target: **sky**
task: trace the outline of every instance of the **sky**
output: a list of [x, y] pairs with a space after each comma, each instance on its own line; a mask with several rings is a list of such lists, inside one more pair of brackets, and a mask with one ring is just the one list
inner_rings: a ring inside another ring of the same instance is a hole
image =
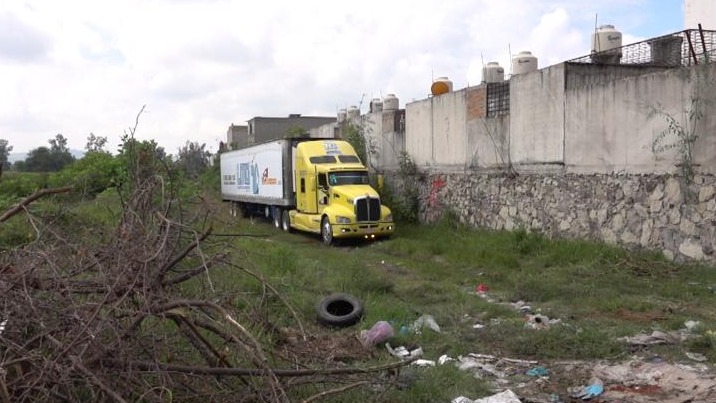
[[137, 123], [136, 139], [153, 139], [172, 155], [188, 141], [204, 144], [210, 151], [216, 151], [230, 124], [242, 125], [254, 116], [281, 117], [296, 113], [306, 116], [336, 116], [338, 109], [358, 105], [365, 114], [371, 99], [393, 93], [400, 99], [400, 105], [428, 97], [432, 80], [447, 75], [456, 90], [480, 83], [483, 64], [496, 60], [509, 74], [511, 55], [527, 50], [537, 56], [540, 68], [589, 54], [595, 25], [611, 24], [622, 33], [624, 45], [684, 29], [682, 0], [429, 0], [395, 1], [364, 0], [352, 2], [313, 0], [294, 1], [200, 0], [0, 0], [0, 137], [8, 140], [16, 153], [46, 145], [58, 132], [68, 139], [70, 148], [82, 150], [90, 133], [108, 138], [109, 151], [115, 151], [122, 137]]

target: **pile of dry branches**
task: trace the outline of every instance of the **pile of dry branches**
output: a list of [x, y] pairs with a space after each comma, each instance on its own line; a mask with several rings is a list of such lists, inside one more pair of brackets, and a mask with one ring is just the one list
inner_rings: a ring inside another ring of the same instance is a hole
[[[126, 200], [116, 226], [109, 231], [99, 227], [87, 238], [88, 229], [62, 225], [63, 219], [36, 216], [31, 212], [30, 203], [48, 194], [66, 192], [72, 189], [45, 190], [26, 199], [0, 216], [0, 231], [5, 221], [25, 216], [37, 235], [31, 243], [0, 253], [0, 402], [79, 401], [241, 401], [289, 402], [287, 390], [295, 379], [320, 375], [334, 380], [325, 387], [332, 388], [338, 375], [345, 386], [321, 392], [308, 401], [369, 382], [350, 375], [371, 373], [400, 365], [390, 365], [380, 368], [313, 368], [293, 366], [289, 369], [277, 369], [274, 351], [261, 344], [242, 323], [250, 320], [208, 295], [198, 299], [183, 297], [180, 289], [191, 280], [196, 282], [218, 265], [230, 264], [228, 255], [220, 251], [211, 254], [202, 252], [202, 245], [211, 233], [210, 229], [193, 229], [176, 201], [164, 194], [161, 180], [156, 177], [143, 180]], [[305, 340], [307, 336], [296, 316], [300, 336]]]

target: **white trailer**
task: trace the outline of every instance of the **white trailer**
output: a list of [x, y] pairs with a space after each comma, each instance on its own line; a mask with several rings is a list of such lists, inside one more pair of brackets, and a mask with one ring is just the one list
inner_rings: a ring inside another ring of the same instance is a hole
[[[224, 153], [221, 156], [221, 192], [223, 200], [236, 202], [246, 212], [269, 206], [295, 207], [295, 202], [292, 161], [293, 143], [292, 139], [280, 139]], [[269, 217], [270, 211], [260, 211]]]

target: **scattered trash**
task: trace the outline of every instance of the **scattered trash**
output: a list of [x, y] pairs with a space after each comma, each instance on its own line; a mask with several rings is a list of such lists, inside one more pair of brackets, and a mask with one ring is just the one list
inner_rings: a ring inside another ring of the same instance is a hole
[[461, 396], [452, 400], [451, 403], [520, 403], [521, 401], [515, 393], [508, 389], [504, 391], [494, 395], [487, 397], [475, 400], [473, 400], [463, 396]]
[[447, 363], [447, 362], [451, 362], [455, 361], [454, 359], [446, 355], [443, 355], [439, 357], [438, 362], [439, 365], [443, 365]]
[[526, 372], [526, 375], [538, 377], [542, 377], [549, 376], [549, 372], [548, 369], [542, 366], [537, 366], [539, 367], [534, 367], [530, 369]]
[[[706, 364], [696, 364], [692, 366], [680, 364], [671, 364], [666, 362], [656, 363], [645, 362], [637, 360], [633, 360], [614, 365], [597, 364], [593, 366], [592, 376], [602, 379], [606, 384], [610, 385], [600, 398], [606, 401], [626, 401], [634, 403], [681, 403], [690, 401], [697, 402], [711, 402], [716, 401], [716, 380]], [[661, 393], [651, 394], [644, 392], [657, 392], [657, 387], [661, 389]]]
[[476, 286], [476, 292], [479, 293], [486, 293], [488, 290], [489, 292], [489, 287], [485, 284], [481, 283]]
[[626, 342], [634, 346], [646, 346], [660, 344], [675, 344], [685, 340], [687, 337], [683, 333], [678, 331], [666, 332], [656, 330], [649, 334], [640, 334], [633, 336], [627, 336], [619, 338], [617, 340]]
[[411, 364], [413, 365], [425, 367], [426, 366], [434, 366], [436, 365], [435, 361], [422, 359], [419, 359], [415, 361]]
[[383, 342], [391, 338], [394, 334], [393, 329], [390, 323], [385, 321], [377, 321], [371, 329], [367, 330], [362, 330], [360, 333], [360, 339], [364, 346], [374, 346]]
[[603, 383], [601, 379], [595, 377], [590, 380], [588, 385], [582, 387], [570, 388], [570, 396], [577, 399], [586, 400], [596, 397], [600, 395], [604, 392], [604, 388]]
[[483, 324], [478, 323], [478, 324], [473, 325], [473, 328], [476, 329], [480, 329], [485, 328], [485, 325]]
[[512, 303], [512, 305], [515, 309], [521, 313], [526, 314], [532, 312], [532, 307], [526, 304], [524, 301], [521, 300], [514, 303]]
[[459, 370], [469, 370], [473, 371], [476, 378], [482, 378], [485, 373], [489, 374], [501, 379], [507, 377], [506, 373], [498, 370], [496, 366], [488, 362], [489, 359], [480, 356], [472, 354], [468, 356], [458, 356], [458, 366]]
[[422, 348], [418, 347], [412, 350], [408, 350], [405, 346], [400, 346], [394, 349], [392, 347], [389, 343], [386, 343], [386, 348], [390, 354], [394, 356], [405, 360], [410, 359], [417, 357], [422, 356], [423, 352]]
[[6, 327], [8, 320], [6, 319], [0, 322], [0, 335], [2, 334]]
[[422, 315], [410, 326], [409, 330], [415, 333], [419, 334], [421, 333], [421, 329], [426, 327], [436, 332], [440, 333], [441, 331], [439, 326], [435, 320], [431, 315]]
[[708, 360], [708, 358], [704, 355], [699, 353], [685, 352], [685, 355], [690, 359], [694, 361], [700, 362], [704, 362]]
[[525, 318], [527, 322], [525, 326], [532, 329], [544, 329], [549, 327], [553, 325], [561, 323], [561, 319], [551, 319], [544, 315], [538, 314], [532, 315], [526, 315]]
[[688, 320], [690, 321], [686, 321], [684, 325], [687, 330], [692, 331], [701, 326], [701, 322], [700, 321], [696, 321]]

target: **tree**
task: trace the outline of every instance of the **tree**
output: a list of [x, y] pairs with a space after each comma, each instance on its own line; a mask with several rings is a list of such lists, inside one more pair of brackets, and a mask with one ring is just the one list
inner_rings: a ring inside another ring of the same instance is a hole
[[57, 134], [55, 138], [49, 140], [50, 148], [42, 146], [30, 151], [24, 165], [24, 170], [32, 172], [56, 172], [75, 161], [67, 146], [67, 139], [61, 134]]
[[0, 178], [2, 175], [3, 170], [10, 167], [10, 163], [8, 162], [9, 154], [12, 151], [13, 147], [9, 145], [8, 140], [4, 139], [0, 139]]
[[176, 164], [179, 169], [185, 173], [187, 177], [196, 178], [209, 167], [211, 157], [211, 153], [205, 149], [206, 145], [204, 144], [199, 145], [199, 143], [187, 141], [185, 145], [178, 150], [178, 159]]
[[107, 142], [107, 137], [101, 136], [97, 136], [91, 132], [87, 139], [87, 143], [86, 144], [85, 149], [88, 153], [97, 152], [106, 152], [104, 148]]

